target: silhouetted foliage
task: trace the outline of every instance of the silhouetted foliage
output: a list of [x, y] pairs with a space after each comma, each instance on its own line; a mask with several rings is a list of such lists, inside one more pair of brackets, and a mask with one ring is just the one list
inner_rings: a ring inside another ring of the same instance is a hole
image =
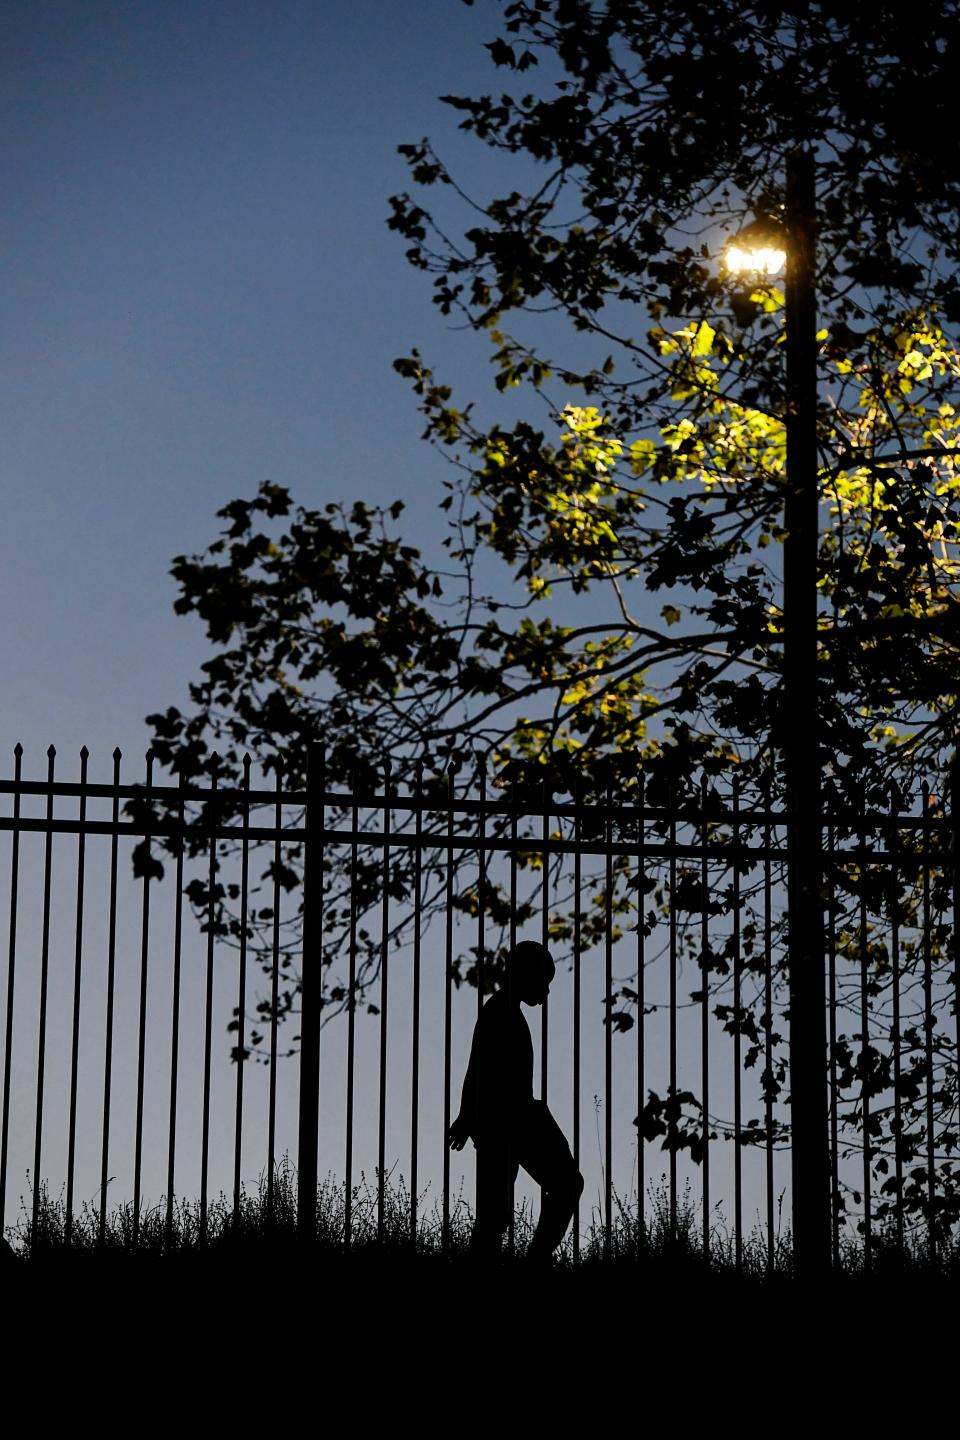
[[[956, 577], [960, 492], [957, 474], [960, 168], [952, 102], [960, 39], [956, 3], [701, 4], [541, 0], [503, 5], [502, 32], [488, 47], [512, 92], [447, 99], [463, 128], [502, 156], [503, 193], [469, 198], [429, 139], [401, 146], [416, 191], [393, 198], [390, 220], [415, 268], [432, 277], [434, 303], [489, 341], [496, 389], [518, 399], [514, 422], [482, 422], [415, 353], [396, 362], [422, 407], [426, 439], [454, 462], [440, 505], [450, 525], [443, 567], [400, 538], [401, 504], [302, 507], [277, 483], [223, 507], [224, 532], [202, 555], [176, 558], [177, 611], [201, 619], [214, 649], [191, 693], [192, 710], [150, 715], [158, 759], [190, 779], [217, 767], [223, 784], [237, 779], [244, 749], [300, 783], [308, 741], [324, 738], [329, 780], [374, 785], [373, 756], [407, 773], [421, 759], [439, 797], [451, 759], [489, 763], [504, 782], [633, 794], [641, 764], [650, 795], [683, 792], [693, 775], [739, 776], [744, 797], [780, 784], [782, 621], [779, 582], [784, 463], [783, 296], [772, 282], [746, 284], [723, 271], [721, 247], [751, 216], [781, 213], [786, 156], [799, 145], [813, 150], [817, 166], [821, 488], [820, 607], [824, 765], [828, 799], [853, 806], [909, 796], [919, 776], [941, 774], [954, 744], [960, 626]], [[835, 876], [848, 901], [833, 918], [841, 957], [860, 963], [859, 896], [912, 924], [919, 914], [918, 880], [881, 894], [868, 867], [845, 864]], [[896, 1146], [907, 1166], [923, 1149], [921, 1035], [902, 1088], [917, 1121], [895, 1137], [889, 1107], [873, 1110], [878, 1171]], [[956, 1221], [956, 1067], [944, 1046], [937, 1056], [937, 1145], [948, 1154], [939, 1224]], [[862, 1074], [854, 1036], [839, 1035], [836, 1050], [849, 1112], [890, 1083], [879, 1048]], [[750, 1006], [724, 1023], [740, 1027], [752, 1065], [765, 1027], [776, 1026], [778, 1060], [764, 1084], [782, 1089], [782, 1019]], [[659, 889], [647, 913], [618, 868], [615, 913], [649, 929], [671, 897]], [[931, 899], [934, 968], [946, 974], [948, 885], [938, 870]], [[335, 874], [328, 964], [337, 964], [345, 875]], [[359, 971], [361, 993], [377, 974], [378, 948], [370, 942]], [[625, 987], [610, 1023], [626, 1030], [636, 992]], [[721, 953], [697, 957], [706, 987], [729, 961]], [[572, 923], [558, 896], [551, 934], [569, 942]], [[904, 975], [920, 964], [920, 942], [905, 938]], [[641, 1124], [657, 1128], [665, 1103], [653, 1096]], [[240, 922], [218, 898], [221, 927], [236, 938]], [[410, 897], [411, 871], [397, 867], [397, 901]], [[372, 854], [360, 913], [377, 895]], [[340, 981], [328, 991], [335, 1010], [353, 1001]], [[870, 956], [874, 978], [888, 965], [881, 940]], [[492, 924], [506, 920], [503, 895], [490, 895]], [[296, 1008], [297, 980], [292, 974], [280, 1012]], [[477, 897], [464, 887], [456, 902], [469, 912]], [[201, 885], [191, 897], [202, 915], [209, 899]], [[583, 941], [603, 938], [602, 916]], [[457, 978], [476, 978], [466, 957]]]

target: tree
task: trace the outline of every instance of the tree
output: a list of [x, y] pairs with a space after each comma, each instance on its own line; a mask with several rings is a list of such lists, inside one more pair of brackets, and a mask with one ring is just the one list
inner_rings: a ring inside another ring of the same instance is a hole
[[[414, 266], [433, 277], [434, 303], [489, 339], [498, 390], [519, 395], [515, 423], [484, 425], [415, 354], [398, 361], [425, 415], [425, 439], [449, 452], [454, 467], [443, 498], [453, 575], [440, 576], [396, 533], [402, 507], [306, 510], [275, 484], [220, 511], [227, 528], [203, 556], [176, 558], [177, 611], [199, 615], [216, 650], [191, 694], [194, 710], [151, 716], [158, 759], [190, 778], [210, 770], [213, 745], [221, 778], [236, 775], [244, 747], [300, 775], [307, 742], [323, 730], [330, 777], [370, 779], [372, 759], [425, 760], [439, 772], [467, 749], [511, 782], [614, 786], [629, 799], [641, 762], [650, 794], [681, 789], [693, 774], [776, 788], [783, 718], [779, 573], [784, 465], [783, 298], [773, 282], [744, 287], [720, 265], [721, 244], [751, 216], [781, 212], [786, 156], [799, 146], [814, 152], [819, 201], [822, 732], [827, 785], [837, 804], [877, 803], [943, 771], [954, 745], [958, 630], [957, 348], [960, 174], [949, 84], [959, 50], [956, 4], [699, 4], [539, 0], [503, 5], [503, 33], [487, 47], [518, 93], [446, 99], [465, 129], [535, 180], [489, 201], [466, 197], [429, 140], [402, 146], [418, 194], [394, 197], [390, 221]], [[866, 1079], [841, 1035], [850, 1108], [863, 1088], [887, 1086], [890, 1069], [878, 1048]], [[850, 909], [836, 916], [841, 949], [857, 950], [856, 905], [869, 876], [843, 871]], [[938, 1056], [940, 1136], [949, 1151], [957, 1067]], [[565, 352], [547, 355], [536, 315], [569, 321]], [[464, 233], [442, 226], [425, 195], [463, 203]], [[360, 972], [361, 991], [376, 975], [378, 948], [371, 943]], [[897, 893], [905, 924], [916, 915], [916, 888]], [[924, 1132], [921, 1121], [898, 1145], [915, 1154]], [[699, 957], [707, 986], [724, 956]], [[607, 1020], [627, 1026], [631, 991]], [[558, 905], [554, 932], [562, 942], [571, 924]], [[341, 982], [330, 990], [336, 1008], [353, 1001]], [[935, 963], [947, 967], [946, 939], [937, 931]], [[296, 1007], [293, 963], [282, 1012]], [[756, 1012], [730, 1021], [756, 1035]], [[874, 934], [876, 974], [887, 962]], [[891, 1137], [879, 1106], [870, 1121]]]

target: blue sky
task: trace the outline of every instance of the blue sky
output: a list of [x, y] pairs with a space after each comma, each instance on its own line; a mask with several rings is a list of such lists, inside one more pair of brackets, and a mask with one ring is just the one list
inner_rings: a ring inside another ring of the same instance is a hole
[[[483, 342], [443, 320], [429, 303], [430, 281], [406, 264], [403, 243], [387, 230], [388, 197], [407, 183], [397, 144], [430, 135], [454, 172], [480, 197], [512, 188], [501, 161], [457, 130], [457, 116], [436, 97], [504, 87], [483, 46], [499, 29], [500, 5], [483, 0], [199, 0], [6, 0], [0, 10], [0, 304], [0, 554], [5, 612], [0, 638], [0, 766], [9, 774], [13, 744], [23, 741], [27, 775], [42, 776], [46, 745], [57, 744], [59, 778], [74, 778], [81, 744], [91, 748], [91, 780], [108, 779], [113, 746], [124, 748], [126, 779], [140, 778], [149, 712], [187, 702], [187, 687], [210, 652], [200, 627], [173, 614], [172, 556], [202, 550], [217, 534], [216, 510], [269, 478], [312, 507], [334, 500], [407, 501], [404, 529], [430, 554], [440, 551], [443, 460], [420, 441], [421, 416], [390, 362], [416, 345], [463, 397], [495, 403]], [[62, 1174], [76, 841], [61, 836], [56, 848], [49, 1140], [51, 1174]], [[14, 1079], [29, 1098], [33, 1074], [41, 855], [37, 836], [24, 841]], [[81, 1047], [89, 1131], [95, 1145], [100, 1079], [105, 875], [102, 852], [89, 871], [87, 1031]], [[128, 1159], [140, 900], [129, 884], [121, 904], [123, 1084], [114, 1136]], [[592, 1098], [600, 1086], [601, 1000], [593, 967], [581, 1101], [589, 1197], [595, 1197], [599, 1168]], [[173, 893], [168, 883], [156, 900], [151, 1032], [164, 1047]], [[617, 1052], [617, 1186], [630, 1185], [635, 1111], [630, 1039]], [[568, 1090], [570, 978], [562, 972], [551, 1012], [556, 1091]], [[29, 1102], [15, 1117], [7, 1221], [33, 1151]], [[181, 1126], [195, 1163], [198, 1035], [191, 1036]], [[203, 940], [191, 929], [187, 1005], [194, 1030], [199, 1022]], [[215, 1029], [224, 1117], [231, 1103], [224, 1023], [233, 996], [223, 989]], [[472, 1021], [473, 992], [457, 1000], [455, 1098]], [[431, 1121], [429, 1165], [435, 1175], [442, 1151], [435, 1069], [423, 1103]], [[165, 1058], [160, 1058], [148, 1107], [159, 1134], [165, 1122]], [[281, 1074], [285, 1143], [292, 1138], [294, 1066]], [[84, 1151], [80, 1197], [92, 1196], [100, 1174], [95, 1150]], [[714, 1192], [729, 1194], [730, 1147], [719, 1145]], [[696, 1057], [695, 1010], [682, 1017], [681, 1051]], [[158, 1151], [147, 1187], [155, 1199], [164, 1177]], [[651, 1026], [662, 1077], [662, 1014]], [[251, 1078], [262, 1123], [264, 1071]], [[339, 1146], [336, 1117], [324, 1114], [333, 1151]], [[748, 1184], [749, 1212], [760, 1194], [758, 1170]], [[425, 1005], [437, 1037], [437, 989]], [[402, 1066], [405, 1040], [398, 1029], [393, 1063]], [[6, 931], [5, 885], [0, 886], [0, 936]], [[715, 1063], [729, 1071], [729, 1052], [717, 1045]], [[403, 999], [391, 1011], [398, 1028], [407, 1016]], [[329, 1042], [335, 1065], [342, 1033]], [[664, 1157], [651, 1151], [651, 1176]]]
[[[465, 138], [436, 94], [486, 88], [494, 74], [481, 43], [496, 33], [496, 5], [467, 8], [453, 0], [340, 3], [31, 3], [5, 5], [0, 23], [3, 306], [0, 447], [4, 523], [0, 532], [7, 623], [3, 626], [0, 748], [25, 744], [25, 775], [41, 778], [48, 743], [58, 746], [58, 778], [75, 778], [81, 744], [91, 748], [90, 779], [108, 779], [114, 745], [123, 747], [125, 778], [140, 779], [149, 711], [187, 701], [187, 685], [210, 652], [199, 626], [173, 614], [172, 556], [201, 549], [217, 534], [216, 509], [270, 477], [309, 505], [354, 498], [407, 501], [406, 529], [427, 550], [440, 548], [443, 460], [420, 441], [421, 416], [390, 362], [416, 345], [444, 373], [481, 398], [492, 389], [483, 345], [435, 315], [426, 278], [412, 271], [386, 223], [389, 196], [407, 184], [397, 144], [432, 134], [456, 171], [480, 191], [503, 185], [483, 148]], [[26, 836], [21, 851], [8, 1225], [32, 1160], [42, 873], [42, 837]], [[106, 936], [107, 846], [91, 839], [87, 865], [77, 1201], [98, 1199]], [[56, 1195], [64, 1175], [77, 841], [67, 835], [56, 839], [43, 1169]], [[111, 1135], [111, 1201], [130, 1197], [140, 905], [125, 853], [121, 858], [115, 1099]], [[145, 1194], [155, 1200], [164, 1187], [173, 889], [164, 884], [152, 903]], [[178, 1180], [196, 1192], [204, 939], [189, 925], [185, 941]], [[233, 1072], [224, 1028], [234, 990], [232, 954], [218, 964], [215, 1085], [215, 1184], [229, 1183]], [[436, 1179], [442, 1156], [436, 980], [443, 970], [426, 959], [423, 1171]], [[326, 1040], [322, 1169], [341, 1155], [342, 1028]], [[250, 1180], [261, 1167], [266, 1072], [249, 1074]], [[397, 1105], [404, 1094], [409, 998], [398, 992], [393, 1002]], [[280, 1149], [294, 1140], [296, 1066], [280, 1065]], [[360, 1024], [362, 1086], [375, 1079], [372, 1020]], [[473, 994], [458, 1003], [458, 1050], [469, 1044]], [[358, 1165], [374, 1141], [369, 1106], [358, 1120]], [[404, 1114], [397, 1112], [396, 1157], [404, 1154]], [[627, 1113], [620, 1141], [632, 1143]]]
[[[429, 302], [429, 279], [412, 271], [386, 223], [389, 196], [407, 184], [397, 144], [430, 134], [453, 169], [480, 195], [510, 188], [499, 162], [457, 130], [457, 117], [436, 96], [501, 87], [482, 44], [496, 34], [500, 6], [486, 0], [469, 9], [455, 0], [364, 0], [309, 3], [305, 0], [7, 1], [0, 13], [0, 148], [2, 325], [0, 329], [0, 546], [6, 614], [1, 636], [0, 751], [23, 741], [26, 774], [40, 778], [47, 744], [57, 745], [59, 778], [74, 778], [81, 744], [91, 748], [90, 778], [106, 780], [114, 745], [125, 750], [125, 779], [140, 778], [149, 712], [187, 701], [187, 686], [210, 651], [198, 625], [173, 615], [172, 556], [201, 550], [217, 534], [216, 510], [269, 477], [309, 506], [356, 497], [408, 503], [405, 531], [428, 551], [439, 551], [442, 459], [420, 441], [421, 416], [390, 362], [415, 346], [466, 396], [494, 403], [483, 343], [438, 317]], [[51, 1174], [61, 1176], [76, 841], [58, 840], [53, 952], [58, 976], [52, 996], [49, 1142]], [[41, 850], [25, 841], [14, 1077], [31, 1094]], [[98, 1144], [105, 878], [102, 854], [90, 872], [88, 1004], [82, 1050], [90, 1144]], [[166, 885], [156, 901], [151, 1033], [164, 1049], [173, 893]], [[121, 914], [123, 1054], [129, 1076], [139, 940], [138, 897], [130, 887]], [[592, 1095], [598, 1087], [600, 992], [584, 1001], [592, 1021], [582, 1095], [590, 1196], [597, 1181]], [[627, 1053], [618, 1087], [619, 1185], [629, 1183], [634, 1106]], [[7, 1221], [33, 1151], [30, 1106], [16, 1119]], [[203, 941], [191, 931], [189, 1023], [199, 1023]], [[184, 1068], [183, 1133], [196, 1160], [195, 1074]], [[90, 1198], [98, 1182], [97, 1151], [85, 1148], [78, 1196]], [[117, 1144], [129, 1155], [129, 1079], [120, 1093]], [[458, 1002], [457, 1049], [469, 1045], [473, 993]], [[155, 1074], [155, 1125], [164, 1133], [165, 1057]], [[233, 1072], [222, 1062], [216, 1072], [228, 1115]], [[155, 1199], [164, 1177], [158, 1151], [147, 1187]], [[569, 979], [553, 1011], [566, 1032]], [[559, 1088], [570, 1057], [553, 1041]], [[225, 1056], [224, 1011], [216, 1023], [217, 1056]], [[432, 1167], [440, 1164], [440, 1130], [432, 1123]], [[423, 1101], [437, 1123], [436, 1079]], [[405, 1002], [394, 1002], [394, 1025], [405, 1019]], [[296, 1083], [288, 1065], [280, 1087]]]
[[437, 93], [479, 89], [495, 74], [481, 43], [496, 32], [497, 6], [466, 7], [452, 0], [318, 4], [165, 0], [160, 3], [21, 3], [11, 0], [0, 21], [3, 75], [0, 240], [4, 320], [0, 337], [0, 464], [4, 521], [0, 540], [8, 622], [3, 628], [0, 747], [21, 739], [32, 756], [54, 741], [67, 765], [85, 742], [97, 770], [116, 744], [139, 757], [147, 744], [146, 712], [186, 699], [186, 685], [208, 653], [198, 626], [174, 616], [170, 559], [214, 539], [218, 507], [270, 477], [308, 505], [356, 496], [388, 501], [403, 494], [421, 542], [440, 537], [435, 505], [443, 462], [419, 442], [420, 416], [390, 361], [415, 345], [476, 392], [490, 387], [480, 342], [447, 326], [429, 305], [429, 282], [406, 265], [402, 242], [386, 229], [387, 198], [407, 183], [397, 144], [430, 133], [479, 186], [496, 183], [482, 148], [462, 135]]

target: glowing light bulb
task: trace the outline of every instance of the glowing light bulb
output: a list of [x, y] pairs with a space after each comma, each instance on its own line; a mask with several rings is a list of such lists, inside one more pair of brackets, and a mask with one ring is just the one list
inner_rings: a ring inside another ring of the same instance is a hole
[[775, 274], [784, 269], [786, 262], [786, 254], [783, 248], [772, 244], [758, 245], [748, 245], [733, 243], [727, 247], [724, 257], [727, 269], [734, 274], [754, 273], [766, 276]]

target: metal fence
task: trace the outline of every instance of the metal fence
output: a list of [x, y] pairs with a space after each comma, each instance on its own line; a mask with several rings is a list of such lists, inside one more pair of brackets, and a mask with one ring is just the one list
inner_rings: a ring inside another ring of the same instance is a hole
[[[382, 1236], [398, 1170], [414, 1240], [432, 1195], [443, 1244], [449, 1243], [454, 1208], [472, 1193], [473, 1154], [452, 1154], [446, 1143], [477, 1013], [517, 938], [543, 939], [558, 960], [558, 975], [535, 1032], [540, 1090], [564, 1129], [588, 1185], [571, 1234], [577, 1256], [589, 1223], [606, 1252], [623, 1240], [696, 1225], [700, 1246], [743, 1264], [747, 1244], [769, 1269], [778, 1264], [781, 1206], [790, 1207], [784, 820], [764, 784], [721, 790], [708, 778], [647, 794], [642, 773], [616, 793], [497, 785], [482, 773], [366, 770], [350, 784], [327, 784], [320, 752], [312, 751], [306, 787], [288, 788], [281, 767], [256, 786], [246, 759], [231, 783], [161, 785], [149, 757], [140, 782], [122, 782], [119, 751], [108, 782], [92, 782], [84, 750], [76, 780], [59, 780], [51, 747], [44, 779], [26, 779], [19, 745], [12, 778], [0, 780], [9, 882], [0, 912], [8, 937], [5, 993], [0, 1218], [9, 1226], [11, 1180], [30, 1172], [30, 1215], [36, 1225], [42, 1182], [64, 1185], [67, 1233], [81, 1199], [94, 1206], [103, 1235], [109, 1206], [129, 1199], [135, 1231], [145, 1202], [160, 1199], [170, 1226], [176, 1195], [198, 1196], [203, 1234], [212, 1194], [222, 1192], [239, 1208], [243, 1186], [264, 1170], [269, 1206], [279, 1153], [296, 1150], [302, 1226], [312, 1226], [318, 1175], [343, 1184], [342, 1242], [353, 1240], [358, 1177], [374, 1174], [377, 1230]], [[869, 1262], [880, 1244], [941, 1246], [957, 1229], [957, 1008], [955, 826], [942, 795], [865, 794], [859, 807], [830, 810], [824, 828], [828, 1046], [823, 1082], [828, 1094], [835, 1260], [852, 1236]]]

